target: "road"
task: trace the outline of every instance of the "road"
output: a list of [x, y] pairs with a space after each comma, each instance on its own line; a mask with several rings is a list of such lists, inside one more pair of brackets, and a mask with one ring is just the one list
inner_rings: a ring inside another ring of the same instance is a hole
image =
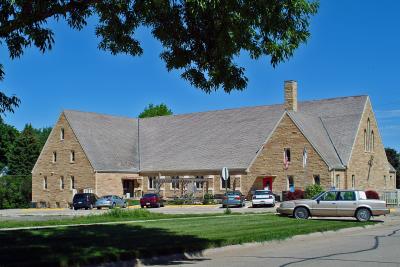
[[[176, 260], [175, 264], [181, 266], [208, 266], [228, 266], [232, 267], [239, 266], [278, 266], [282, 267], [289, 266], [293, 267], [304, 266], [350, 266], [348, 267], [361, 266], [365, 267], [374, 266], [400, 266], [400, 216], [390, 216], [385, 219], [385, 223], [379, 226], [366, 229], [348, 229], [342, 230], [338, 233], [320, 233], [296, 237], [290, 240], [278, 242], [270, 242], [263, 244], [254, 244], [239, 246], [233, 246], [205, 251], [202, 255]], [[168, 265], [173, 265], [170, 261]]]

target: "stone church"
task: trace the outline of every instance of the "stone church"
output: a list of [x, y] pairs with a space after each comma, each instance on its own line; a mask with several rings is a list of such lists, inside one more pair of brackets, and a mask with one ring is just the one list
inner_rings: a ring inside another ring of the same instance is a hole
[[[285, 81], [284, 86], [285, 100], [283, 104], [249, 107], [139, 119], [105, 115], [96, 113], [66, 110], [61, 113], [32, 171], [32, 202], [49, 207], [66, 207], [76, 192], [93, 192], [99, 196], [112, 194], [134, 198], [140, 197], [143, 193], [156, 191], [167, 197], [181, 196], [191, 187], [196, 194], [219, 194], [224, 192], [225, 185], [232, 190], [238, 190], [250, 197], [252, 190], [268, 188], [278, 195], [292, 188], [304, 189], [308, 185], [317, 183], [326, 188], [374, 190], [382, 192], [395, 189], [395, 170], [388, 162], [369, 96], [355, 96], [297, 102], [297, 81]], [[220, 173], [223, 166], [230, 169], [230, 179], [226, 182], [221, 179]]]

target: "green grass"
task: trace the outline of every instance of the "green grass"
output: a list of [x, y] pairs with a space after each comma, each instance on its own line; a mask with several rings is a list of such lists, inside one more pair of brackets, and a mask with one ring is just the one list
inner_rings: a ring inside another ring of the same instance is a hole
[[[99, 225], [72, 227], [62, 227], [34, 230], [0, 231], [0, 266], [78, 266], [123, 260], [133, 260], [139, 258], [187, 252], [196, 254], [207, 248], [250, 242], [259, 242], [289, 238], [295, 235], [332, 230], [338, 230], [343, 228], [368, 225], [373, 223], [360, 223], [353, 221], [316, 220], [299, 220], [268, 214], [231, 215], [223, 217], [212, 216], [170, 220], [111, 225]], [[125, 218], [126, 214], [115, 212], [114, 216], [118, 218]], [[146, 260], [141, 261], [146, 265]]]
[[77, 224], [85, 224], [96, 223], [111, 222], [122, 221], [143, 220], [162, 219], [171, 218], [191, 217], [216, 216], [222, 214], [174, 214], [152, 213], [145, 209], [124, 210], [122, 209], [113, 209], [102, 214], [83, 216], [77, 216], [70, 218], [63, 218], [44, 221], [16, 221], [12, 220], [8, 221], [0, 221], [0, 229], [9, 228], [27, 227], [44, 226], [68, 225]]

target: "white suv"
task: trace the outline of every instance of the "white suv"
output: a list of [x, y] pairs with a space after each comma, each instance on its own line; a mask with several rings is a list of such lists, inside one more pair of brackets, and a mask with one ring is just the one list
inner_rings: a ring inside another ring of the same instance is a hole
[[275, 206], [275, 198], [272, 192], [268, 190], [256, 190], [254, 193], [252, 200], [252, 208], [263, 205], [267, 205], [273, 207]]

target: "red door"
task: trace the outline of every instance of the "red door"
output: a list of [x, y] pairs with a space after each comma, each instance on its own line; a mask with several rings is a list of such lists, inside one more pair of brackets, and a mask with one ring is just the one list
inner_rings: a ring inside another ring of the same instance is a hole
[[263, 179], [263, 189], [267, 189], [271, 191], [273, 190], [273, 177], [266, 177], [264, 178]]

